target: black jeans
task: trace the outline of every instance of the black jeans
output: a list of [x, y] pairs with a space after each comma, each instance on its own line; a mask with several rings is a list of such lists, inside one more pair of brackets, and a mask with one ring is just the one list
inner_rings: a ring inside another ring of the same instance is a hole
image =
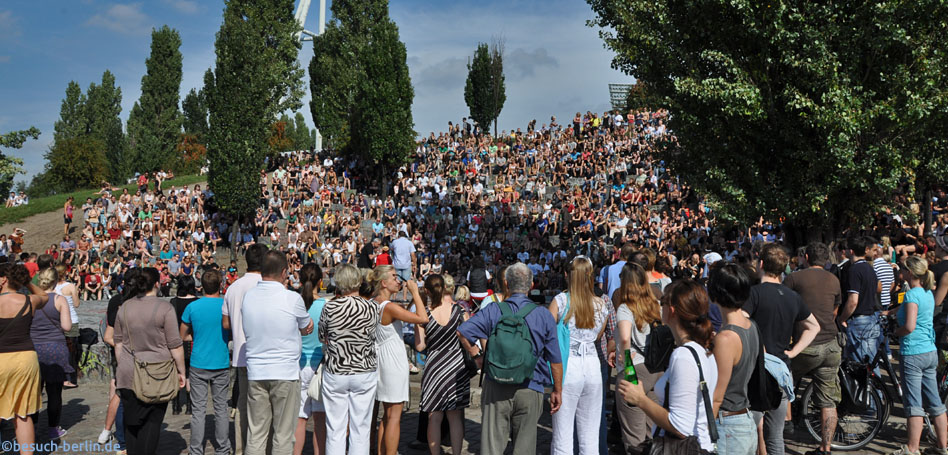
[[131, 389], [118, 389], [122, 402], [124, 417], [126, 448], [129, 455], [156, 455], [162, 423], [167, 409], [167, 403], [153, 404], [148, 404], [139, 400]]

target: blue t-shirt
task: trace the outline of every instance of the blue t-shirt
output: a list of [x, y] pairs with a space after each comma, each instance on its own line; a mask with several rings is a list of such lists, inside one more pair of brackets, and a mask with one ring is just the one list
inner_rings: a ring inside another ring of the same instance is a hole
[[[526, 322], [530, 330], [534, 353], [539, 360], [535, 368], [532, 378], [525, 386], [540, 393], [544, 393], [544, 386], [552, 385], [549, 363], [562, 363], [556, 330], [556, 322], [549, 311], [540, 306], [525, 317]], [[458, 331], [471, 343], [479, 339], [487, 339], [501, 317], [501, 311], [498, 305], [494, 304], [485, 306], [467, 321], [460, 325]], [[515, 313], [530, 301], [523, 293], [511, 295], [506, 301], [510, 303], [511, 310]]]
[[912, 332], [900, 339], [900, 351], [902, 355], [916, 355], [935, 351], [935, 336], [933, 327], [934, 299], [932, 292], [921, 287], [915, 287], [906, 292], [903, 305], [898, 309], [897, 318], [900, 325], [905, 325], [906, 307], [910, 304], [918, 305], [918, 313], [915, 328]]
[[202, 369], [213, 370], [229, 368], [230, 364], [230, 357], [227, 343], [230, 337], [230, 331], [222, 329], [222, 315], [223, 297], [203, 297], [189, 304], [182, 315], [182, 321], [190, 325], [193, 333], [193, 346], [191, 356], [191, 366]]
[[[300, 360], [300, 368], [309, 366], [314, 369], [319, 365], [323, 357], [322, 344], [319, 340], [317, 331], [315, 329], [312, 334], [302, 336], [302, 350]], [[318, 326], [320, 315], [326, 302], [324, 298], [314, 299], [311, 306], [307, 312], [314, 321], [314, 327]]]

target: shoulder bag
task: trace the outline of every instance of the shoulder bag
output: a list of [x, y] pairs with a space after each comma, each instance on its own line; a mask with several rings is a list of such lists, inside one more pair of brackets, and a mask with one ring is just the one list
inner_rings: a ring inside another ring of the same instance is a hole
[[[148, 404], [158, 404], [168, 402], [175, 398], [179, 391], [178, 382], [178, 373], [174, 359], [156, 362], [147, 362], [140, 360], [136, 357], [128, 324], [126, 302], [123, 306], [123, 316], [126, 335], [128, 342], [124, 347], [132, 357], [133, 365], [133, 378], [132, 389], [137, 399]], [[154, 321], [159, 306], [156, 302], [150, 320]]]
[[766, 412], [775, 409], [780, 406], [782, 399], [782, 392], [779, 384], [775, 378], [769, 373], [765, 366], [765, 350], [762, 341], [762, 336], [756, 323], [751, 323], [757, 331], [759, 350], [755, 366], [748, 383], [748, 395], [751, 411]]
[[312, 400], [317, 401], [321, 401], [321, 391], [322, 379], [323, 367], [322, 362], [314, 369], [314, 374], [310, 382], [307, 390], [307, 394]]
[[[653, 440], [648, 455], [707, 455], [715, 453], [703, 449], [697, 436], [688, 436], [683, 439], [666, 434]], [[714, 418], [709, 390], [704, 377], [698, 353], [690, 346], [685, 346], [691, 352], [697, 364], [700, 379], [699, 386], [701, 390], [707, 421], [710, 438], [713, 444], [718, 440], [718, 432]], [[665, 390], [665, 410], [670, 409], [670, 385], [666, 381]]]
[[659, 323], [653, 323], [650, 328], [650, 332], [646, 339], [646, 345], [643, 347], [638, 346], [634, 337], [631, 337], [631, 345], [637, 352], [645, 358], [644, 364], [649, 371], [655, 373], [667, 370], [672, 353], [676, 347], [674, 337], [669, 327]]

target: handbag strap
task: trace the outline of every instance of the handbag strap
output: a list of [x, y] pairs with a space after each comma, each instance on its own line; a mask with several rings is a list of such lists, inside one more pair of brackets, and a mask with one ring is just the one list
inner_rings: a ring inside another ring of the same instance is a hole
[[[718, 439], [718, 434], [714, 418], [710, 396], [707, 384], [703, 375], [703, 371], [699, 357], [695, 349], [692, 346], [684, 345], [691, 353], [697, 364], [700, 378], [699, 387], [702, 393], [704, 405], [711, 442], [715, 444]], [[666, 391], [666, 404], [669, 400], [669, 398]], [[665, 386], [668, 387], [667, 381]]]

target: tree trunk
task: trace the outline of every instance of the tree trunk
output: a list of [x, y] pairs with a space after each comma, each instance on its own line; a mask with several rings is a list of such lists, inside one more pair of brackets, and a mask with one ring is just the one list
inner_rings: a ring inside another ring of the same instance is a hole
[[237, 258], [237, 246], [241, 240], [240, 221], [240, 217], [237, 217], [235, 222], [234, 229], [234, 234], [233, 239], [231, 242], [231, 260], [236, 262]]
[[933, 222], [931, 202], [933, 197], [931, 186], [926, 184], [922, 205], [922, 210], [924, 222], [924, 234], [927, 235], [932, 232]]

